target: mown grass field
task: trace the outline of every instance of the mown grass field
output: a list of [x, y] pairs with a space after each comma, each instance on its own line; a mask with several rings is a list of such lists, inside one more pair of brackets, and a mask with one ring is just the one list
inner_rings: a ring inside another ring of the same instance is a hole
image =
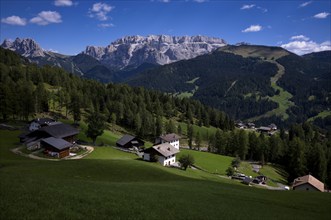
[[[202, 152], [193, 150], [181, 149], [178, 158], [184, 154], [189, 154], [193, 156], [195, 160], [194, 165], [199, 168], [210, 173], [222, 175], [226, 175], [226, 169], [230, 166], [232, 161], [235, 158], [206, 152]], [[252, 171], [252, 165], [246, 161], [242, 161], [238, 170], [239, 173], [243, 173], [247, 176], [255, 177], [259, 175], [264, 175], [269, 178], [268, 185], [273, 186], [277, 186], [276, 182], [278, 182], [287, 185], [286, 181], [287, 175], [282, 168], [272, 164], [268, 165], [264, 165], [260, 170], [260, 174], [256, 173]]]
[[195, 165], [198, 167], [211, 173], [219, 174], [222, 175], [226, 175], [226, 170], [231, 164], [232, 159], [233, 161], [233, 157], [219, 155], [211, 153], [206, 152], [202, 152], [191, 150], [181, 149], [179, 154], [178, 157], [179, 157], [184, 154], [189, 154], [193, 156], [195, 160], [194, 166]]
[[188, 169], [187, 171], [162, 167], [155, 163], [150, 163], [139, 160], [135, 155], [117, 151], [110, 147], [98, 147], [87, 157], [81, 160], [51, 161], [34, 160], [13, 154], [10, 149], [17, 146], [19, 131], [0, 131], [0, 219], [242, 219], [246, 218], [253, 219], [328, 219], [331, 214], [330, 206], [331, 202], [331, 195], [327, 193], [288, 191], [279, 192], [253, 188], [197, 170]]

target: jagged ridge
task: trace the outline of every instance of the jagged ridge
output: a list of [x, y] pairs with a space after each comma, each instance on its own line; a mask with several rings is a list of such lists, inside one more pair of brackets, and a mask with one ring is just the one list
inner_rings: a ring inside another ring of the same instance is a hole
[[194, 58], [200, 55], [212, 52], [216, 49], [224, 46], [227, 44], [223, 39], [203, 36], [183, 36], [179, 37], [166, 35], [150, 35], [146, 37], [140, 36], [130, 36], [124, 37], [113, 42], [109, 45], [105, 47], [87, 46], [85, 50], [82, 53], [90, 55], [109, 67], [117, 69], [122, 69], [128, 66], [138, 66], [144, 63], [160, 64], [161, 65], [167, 64], [181, 60]]

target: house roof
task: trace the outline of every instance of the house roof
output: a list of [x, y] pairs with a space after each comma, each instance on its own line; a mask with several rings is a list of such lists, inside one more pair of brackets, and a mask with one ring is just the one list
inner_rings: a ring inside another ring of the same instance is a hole
[[262, 126], [258, 128], [258, 130], [269, 131], [272, 129], [270, 127], [266, 127]]
[[38, 119], [34, 119], [32, 122], [38, 123], [39, 125], [48, 124], [55, 121], [54, 119], [48, 118], [36, 118]]
[[61, 123], [62, 124], [57, 124], [50, 126], [44, 127], [38, 130], [48, 133], [51, 136], [57, 138], [62, 138], [70, 136], [76, 135], [80, 132], [78, 130], [70, 125]]
[[274, 123], [271, 124], [267, 127], [274, 129], [278, 128], [277, 127]]
[[294, 188], [301, 185], [308, 183], [309, 184], [315, 188], [322, 192], [324, 192], [324, 184], [317, 179], [311, 175], [307, 175], [305, 176], [299, 177], [294, 180], [293, 184], [293, 188]]
[[71, 145], [72, 147], [72, 144], [60, 138], [48, 137], [50, 138], [43, 139], [42, 142], [44, 142], [59, 150], [62, 150], [70, 147]]
[[163, 144], [156, 145], [152, 147], [155, 150], [160, 154], [165, 157], [166, 157], [179, 153], [179, 150], [173, 147], [171, 144], [167, 143], [163, 143]]
[[124, 145], [130, 142], [135, 139], [135, 137], [130, 135], [124, 135], [123, 137], [119, 139], [116, 143], [120, 145]]
[[167, 142], [176, 141], [174, 140], [179, 140], [180, 136], [176, 135], [178, 134], [172, 133], [170, 134], [168, 134], [160, 136], [161, 139]]

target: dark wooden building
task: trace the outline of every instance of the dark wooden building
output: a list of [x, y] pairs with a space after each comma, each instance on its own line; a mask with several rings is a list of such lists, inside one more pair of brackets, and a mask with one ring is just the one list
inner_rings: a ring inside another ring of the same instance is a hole
[[63, 158], [70, 155], [70, 148], [72, 145], [72, 143], [70, 143], [60, 138], [49, 137], [42, 140], [41, 141], [41, 145], [49, 155], [54, 156], [59, 158]]
[[50, 137], [60, 138], [65, 140], [71, 143], [74, 143], [79, 132], [78, 130], [70, 125], [61, 123], [57, 124], [40, 128], [40, 129], [33, 131], [25, 135], [21, 135], [19, 140], [23, 143], [30, 143], [30, 142], [39, 140], [44, 139]]
[[135, 147], [140, 148], [138, 147], [144, 146], [144, 141], [136, 137], [129, 135], [125, 135], [117, 141], [116, 144], [117, 147], [126, 148], [131, 148]]

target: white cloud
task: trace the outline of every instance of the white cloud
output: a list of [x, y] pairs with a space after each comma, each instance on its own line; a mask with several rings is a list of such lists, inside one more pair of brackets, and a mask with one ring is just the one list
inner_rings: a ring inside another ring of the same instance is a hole
[[169, 3], [171, 1], [169, 0], [158, 0], [161, 2], [165, 3]]
[[209, 0], [193, 0], [194, 2], [201, 3], [207, 2]]
[[305, 7], [312, 3], [312, 1], [307, 1], [309, 2], [305, 2], [299, 5], [299, 7]]
[[331, 50], [331, 43], [330, 41], [326, 41], [320, 44], [313, 41], [293, 41], [286, 44], [282, 44], [281, 47], [283, 48], [299, 55], [301, 55], [314, 52], [318, 52], [327, 50]]
[[239, 9], [244, 10], [245, 10], [253, 8], [255, 5], [253, 4], [249, 5], [244, 5]]
[[106, 28], [114, 27], [114, 24], [110, 23], [102, 23], [97, 25], [99, 26], [97, 27]]
[[307, 41], [311, 38], [309, 38], [303, 35], [296, 35], [298, 36], [293, 36], [292, 35], [291, 40], [300, 40]]
[[252, 32], [257, 32], [262, 30], [262, 26], [258, 25], [251, 25], [251, 26], [247, 28], [244, 30], [242, 30], [243, 33]]
[[260, 10], [264, 13], [268, 12], [268, 9], [258, 6], [258, 7], [256, 8]]
[[321, 13], [314, 15], [314, 18], [320, 19], [324, 19], [328, 17], [330, 14], [330, 13], [325, 12], [321, 12]]
[[30, 20], [31, 23], [34, 23], [40, 25], [47, 25], [51, 23], [62, 23], [61, 16], [58, 12], [54, 11], [43, 11], [39, 13], [38, 16], [31, 19]]
[[65, 6], [66, 7], [74, 5], [73, 4], [72, 0], [55, 0], [54, 5], [57, 6]]
[[25, 18], [18, 17], [20, 16], [13, 16], [15, 15], [5, 18], [3, 18], [2, 17], [1, 22], [4, 23], [12, 25], [24, 26], [28, 23], [27, 22]]
[[101, 21], [105, 21], [109, 19], [108, 14], [110, 11], [114, 9], [115, 8], [105, 3], [96, 3], [94, 4], [93, 4], [92, 8], [89, 9], [89, 16], [93, 18], [95, 17], [99, 20]]

